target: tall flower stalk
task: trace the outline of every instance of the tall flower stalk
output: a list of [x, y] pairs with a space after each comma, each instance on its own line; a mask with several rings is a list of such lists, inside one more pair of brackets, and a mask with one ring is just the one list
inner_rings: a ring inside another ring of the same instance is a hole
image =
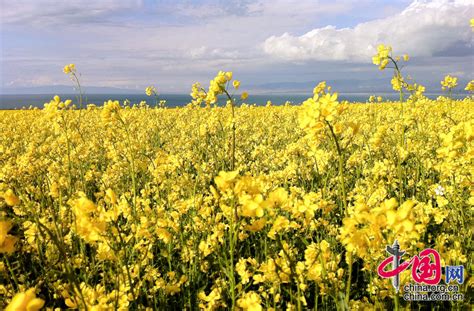
[[76, 90], [80, 93], [79, 94], [77, 98], [78, 100], [79, 108], [83, 109], [84, 99], [84, 94], [78, 75], [75, 65], [75, 64], [70, 63], [72, 64], [66, 65], [64, 66], [63, 71], [65, 74], [69, 75], [71, 79], [75, 85]]
[[313, 91], [313, 97], [303, 102], [303, 109], [300, 115], [300, 125], [305, 131], [310, 142], [318, 145], [327, 137], [331, 140], [334, 145], [338, 160], [338, 165], [339, 187], [342, 198], [341, 215], [344, 215], [347, 211], [348, 204], [347, 200], [346, 187], [344, 172], [345, 161], [343, 149], [340, 143], [341, 135], [344, 129], [344, 125], [338, 121], [340, 116], [346, 108], [346, 105], [342, 104], [337, 101], [337, 93], [330, 94], [331, 87], [326, 86], [326, 82], [324, 81], [316, 86]]
[[[393, 65], [394, 75], [391, 81], [392, 87], [394, 90], [399, 92], [400, 108], [400, 113], [403, 120], [404, 114], [404, 107], [403, 103], [404, 99], [404, 90], [411, 91], [415, 90], [422, 93], [425, 90], [416, 86], [416, 84], [412, 85], [409, 84], [402, 75], [400, 62], [403, 58], [404, 63], [409, 60], [409, 56], [406, 53], [403, 57], [397, 56], [393, 56], [392, 51], [392, 46], [381, 44], [377, 47], [377, 54], [371, 58], [375, 65], [378, 65], [380, 70], [384, 70], [390, 63]], [[404, 187], [403, 182], [404, 178], [401, 155], [399, 154], [397, 162], [397, 168], [399, 180], [399, 200], [402, 201], [403, 197]], [[402, 121], [400, 133], [400, 149], [399, 153], [405, 149], [405, 127]]]
[[[193, 99], [191, 104], [195, 106], [200, 106], [203, 102], [208, 107], [210, 107], [218, 102], [218, 96], [224, 94], [226, 97], [226, 101], [231, 110], [231, 129], [232, 133], [230, 163], [230, 170], [235, 170], [235, 165], [236, 159], [235, 155], [236, 149], [236, 135], [235, 112], [237, 101], [233, 94], [230, 94], [230, 83], [232, 82], [233, 89], [236, 90], [240, 87], [240, 81], [236, 80], [232, 80], [233, 76], [233, 72], [227, 72], [219, 71], [215, 78], [210, 81], [208, 92], [198, 83], [193, 84], [192, 89], [191, 96]], [[244, 92], [240, 96], [241, 100], [245, 100], [249, 97], [247, 92]]]

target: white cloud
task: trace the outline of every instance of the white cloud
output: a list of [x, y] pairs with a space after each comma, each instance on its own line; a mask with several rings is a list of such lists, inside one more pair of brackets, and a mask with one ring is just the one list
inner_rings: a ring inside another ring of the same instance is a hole
[[[34, 85], [67, 84], [71, 81], [62, 72], [63, 64], [74, 63], [83, 75], [81, 79], [84, 85], [127, 87], [138, 85], [143, 87], [154, 82], [162, 92], [178, 90], [187, 92], [194, 81], [208, 82], [220, 69], [234, 71], [235, 76], [250, 85], [282, 81], [301, 82], [323, 79], [350, 78], [362, 79], [375, 74], [372, 66], [342, 62], [320, 62], [315, 66], [310, 66], [305, 62], [281, 62], [265, 53], [292, 60], [323, 59], [361, 59], [369, 61], [373, 51], [366, 47], [381, 42], [392, 43], [396, 52], [411, 52], [403, 47], [426, 45], [429, 51], [434, 50], [430, 44], [447, 44], [451, 57], [418, 59], [416, 63], [426, 61], [423, 68], [410, 61], [410, 70], [423, 71], [424, 77], [440, 79], [447, 72], [465, 70], [471, 63], [468, 57], [458, 57], [457, 45], [450, 44], [462, 35], [471, 36], [469, 18], [474, 16], [467, 0], [464, 5], [466, 12], [459, 14], [457, 10], [437, 8], [447, 5], [438, 3], [428, 16], [426, 12], [416, 13], [414, 8], [404, 10], [410, 12], [399, 14], [407, 4], [406, 0], [390, 1], [390, 7], [385, 6], [388, 1], [358, 0], [255, 0], [203, 1], [83, 0], [54, 1], [50, 0], [0, 0], [0, 32], [3, 38], [0, 85], [9, 87]], [[267, 50], [261, 49], [261, 44], [272, 35], [285, 33], [302, 34], [311, 29], [329, 24], [342, 25], [354, 25], [370, 17], [382, 19], [344, 29], [332, 27], [320, 28], [300, 37], [289, 35], [274, 38], [273, 44], [266, 44]], [[431, 17], [435, 22], [424, 22], [416, 25], [402, 14], [416, 15], [415, 21]], [[417, 3], [423, 7], [430, 5], [424, 2]], [[420, 38], [429, 40], [428, 46]], [[468, 20], [462, 20], [467, 14]]]
[[140, 7], [142, 4], [142, 0], [120, 0], [122, 1], [106, 0], [97, 1], [91, 0], [71, 0], [65, 1], [43, 0], [29, 1], [31, 0], [2, 0], [0, 16], [2, 23], [52, 24], [67, 22], [72, 22], [84, 20], [89, 20], [92, 18], [99, 18], [105, 14], [120, 10], [126, 10]]
[[351, 9], [353, 7], [357, 5], [357, 2], [351, 1], [332, 1], [328, 2], [320, 1], [284, 0], [277, 0], [271, 1], [259, 0], [248, 5], [248, 12], [251, 13], [277, 17], [300, 17], [304, 16], [314, 18], [319, 14], [340, 14]]
[[291, 61], [314, 60], [340, 60], [370, 61], [377, 45], [383, 43], [392, 45], [396, 53], [407, 53], [413, 56], [430, 56], [443, 51], [460, 42], [472, 45], [472, 32], [469, 25], [469, 21], [473, 14], [473, 3], [469, 0], [457, 0], [453, 1], [445, 0], [423, 1], [415, 1], [399, 14], [380, 19], [358, 24], [353, 28], [345, 28], [339, 29], [333, 26], [314, 29], [300, 36], [296, 36], [286, 33], [280, 36], [272, 36], [266, 39], [263, 45], [264, 52], [272, 56]]
[[229, 50], [218, 48], [210, 49], [206, 46], [202, 46], [198, 48], [194, 48], [189, 51], [189, 56], [193, 59], [236, 59], [240, 57], [239, 52], [235, 50]]
[[51, 85], [55, 85], [57, 84], [55, 80], [50, 76], [39, 74], [41, 75], [35, 75], [34, 77], [26, 78], [20, 78], [10, 81], [5, 85], [8, 87], [17, 87], [36, 86]]

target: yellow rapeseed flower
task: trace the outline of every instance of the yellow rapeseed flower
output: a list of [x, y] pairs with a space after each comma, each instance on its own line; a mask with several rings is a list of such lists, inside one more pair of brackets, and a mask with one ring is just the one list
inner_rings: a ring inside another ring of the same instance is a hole
[[237, 177], [239, 173], [238, 171], [234, 171], [228, 172], [221, 171], [217, 177], [215, 178], [215, 182], [218, 188], [222, 191], [226, 190], [234, 181], [236, 177]]
[[41, 309], [45, 303], [44, 300], [36, 297], [35, 288], [31, 288], [25, 292], [23, 292], [16, 294], [6, 308], [5, 311], [36, 311]]
[[9, 234], [8, 235], [9, 230], [13, 227], [13, 223], [11, 221], [7, 220], [4, 220], [0, 221], [0, 253], [4, 253], [11, 254], [15, 251], [15, 246], [16, 242], [20, 239]]
[[237, 89], [240, 87], [240, 81], [236, 80], [234, 80], [233, 82], [233, 86], [236, 90]]
[[20, 204], [20, 200], [11, 189], [8, 189], [3, 195], [3, 197], [7, 205], [11, 206], [15, 206]]
[[258, 293], [252, 291], [250, 292], [244, 293], [242, 297], [237, 300], [237, 305], [241, 308], [246, 311], [259, 311], [263, 310], [262, 306], [261, 305], [261, 299]]
[[442, 90], [450, 90], [454, 88], [458, 85], [457, 81], [458, 81], [457, 77], [454, 77], [450, 75], [446, 75], [442, 81], [440, 82], [442, 87]]
[[156, 95], [157, 93], [156, 88], [153, 86], [148, 86], [147, 88], [146, 86], [145, 92], [147, 96], [149, 96]]
[[386, 46], [383, 44], [381, 44], [377, 46], [377, 53], [376, 55], [372, 57], [372, 60], [373, 64], [378, 65], [380, 70], [386, 69], [385, 68], [389, 62], [389, 57], [392, 50], [391, 46]]
[[70, 63], [72, 64], [66, 65], [64, 66], [63, 71], [66, 74], [74, 73], [76, 71], [75, 64]]
[[474, 92], [474, 80], [472, 80], [468, 82], [465, 88], [465, 90], [470, 92]]

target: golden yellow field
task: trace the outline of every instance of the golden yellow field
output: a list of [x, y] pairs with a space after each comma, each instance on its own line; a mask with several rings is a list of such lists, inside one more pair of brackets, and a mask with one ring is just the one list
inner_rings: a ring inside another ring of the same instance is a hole
[[[87, 110], [72, 110], [57, 97], [42, 110], [0, 111], [0, 302], [0, 307], [8, 305], [16, 294], [16, 303], [35, 310], [43, 304], [45, 308], [75, 308], [93, 310], [128, 309], [241, 309], [245, 310], [368, 309], [416, 308], [423, 303], [403, 301], [395, 292], [390, 279], [378, 277], [377, 267], [388, 255], [385, 248], [398, 240], [407, 260], [429, 246], [439, 251], [442, 266], [463, 265], [465, 278], [458, 291], [464, 294], [464, 301], [431, 303], [442, 308], [470, 306], [472, 296], [472, 248], [474, 101], [468, 98], [455, 101], [444, 97], [434, 101], [423, 98], [402, 103], [350, 104], [338, 102], [323, 88], [301, 106], [241, 107], [185, 108], [169, 109], [124, 106], [110, 101], [102, 108], [90, 106]], [[407, 270], [400, 275], [400, 285], [410, 283], [411, 273]], [[233, 145], [233, 124], [235, 128], [235, 149]]]

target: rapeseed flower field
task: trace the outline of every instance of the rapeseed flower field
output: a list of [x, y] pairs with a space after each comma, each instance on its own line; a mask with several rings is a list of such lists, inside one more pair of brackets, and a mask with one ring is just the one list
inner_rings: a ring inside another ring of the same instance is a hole
[[[0, 112], [0, 306], [10, 310], [68, 309], [95, 310], [201, 309], [206, 310], [349, 310], [417, 309], [424, 303], [403, 301], [390, 280], [379, 276], [376, 269], [387, 256], [386, 247], [396, 241], [411, 258], [427, 248], [438, 250], [442, 267], [463, 265], [465, 277], [458, 290], [465, 295], [462, 301], [431, 302], [431, 308], [468, 308], [472, 302], [472, 240], [474, 129], [474, 99], [453, 100], [450, 96], [458, 81], [449, 75], [441, 84], [447, 95], [431, 100], [424, 96], [424, 87], [405, 78], [397, 65], [409, 60], [409, 56], [393, 57], [391, 48], [381, 45], [373, 61], [382, 71], [394, 64], [393, 89], [400, 93], [400, 101], [390, 102], [372, 97], [369, 103], [339, 102], [337, 94], [324, 82], [319, 83], [311, 96], [301, 105], [255, 107], [245, 103], [248, 93], [240, 91], [240, 82], [229, 72], [219, 72], [206, 89], [197, 83], [192, 86], [192, 103], [183, 108], [166, 109], [155, 87], [146, 88], [147, 95], [156, 97], [157, 106], [109, 101], [102, 106], [89, 105], [79, 109], [68, 99], [54, 98], [41, 109]], [[75, 65], [63, 68], [80, 86]], [[410, 282], [410, 270], [404, 270], [399, 276], [401, 285]], [[218, 98], [225, 98], [227, 105], [217, 106]], [[465, 89], [473, 91], [472, 82]]]

